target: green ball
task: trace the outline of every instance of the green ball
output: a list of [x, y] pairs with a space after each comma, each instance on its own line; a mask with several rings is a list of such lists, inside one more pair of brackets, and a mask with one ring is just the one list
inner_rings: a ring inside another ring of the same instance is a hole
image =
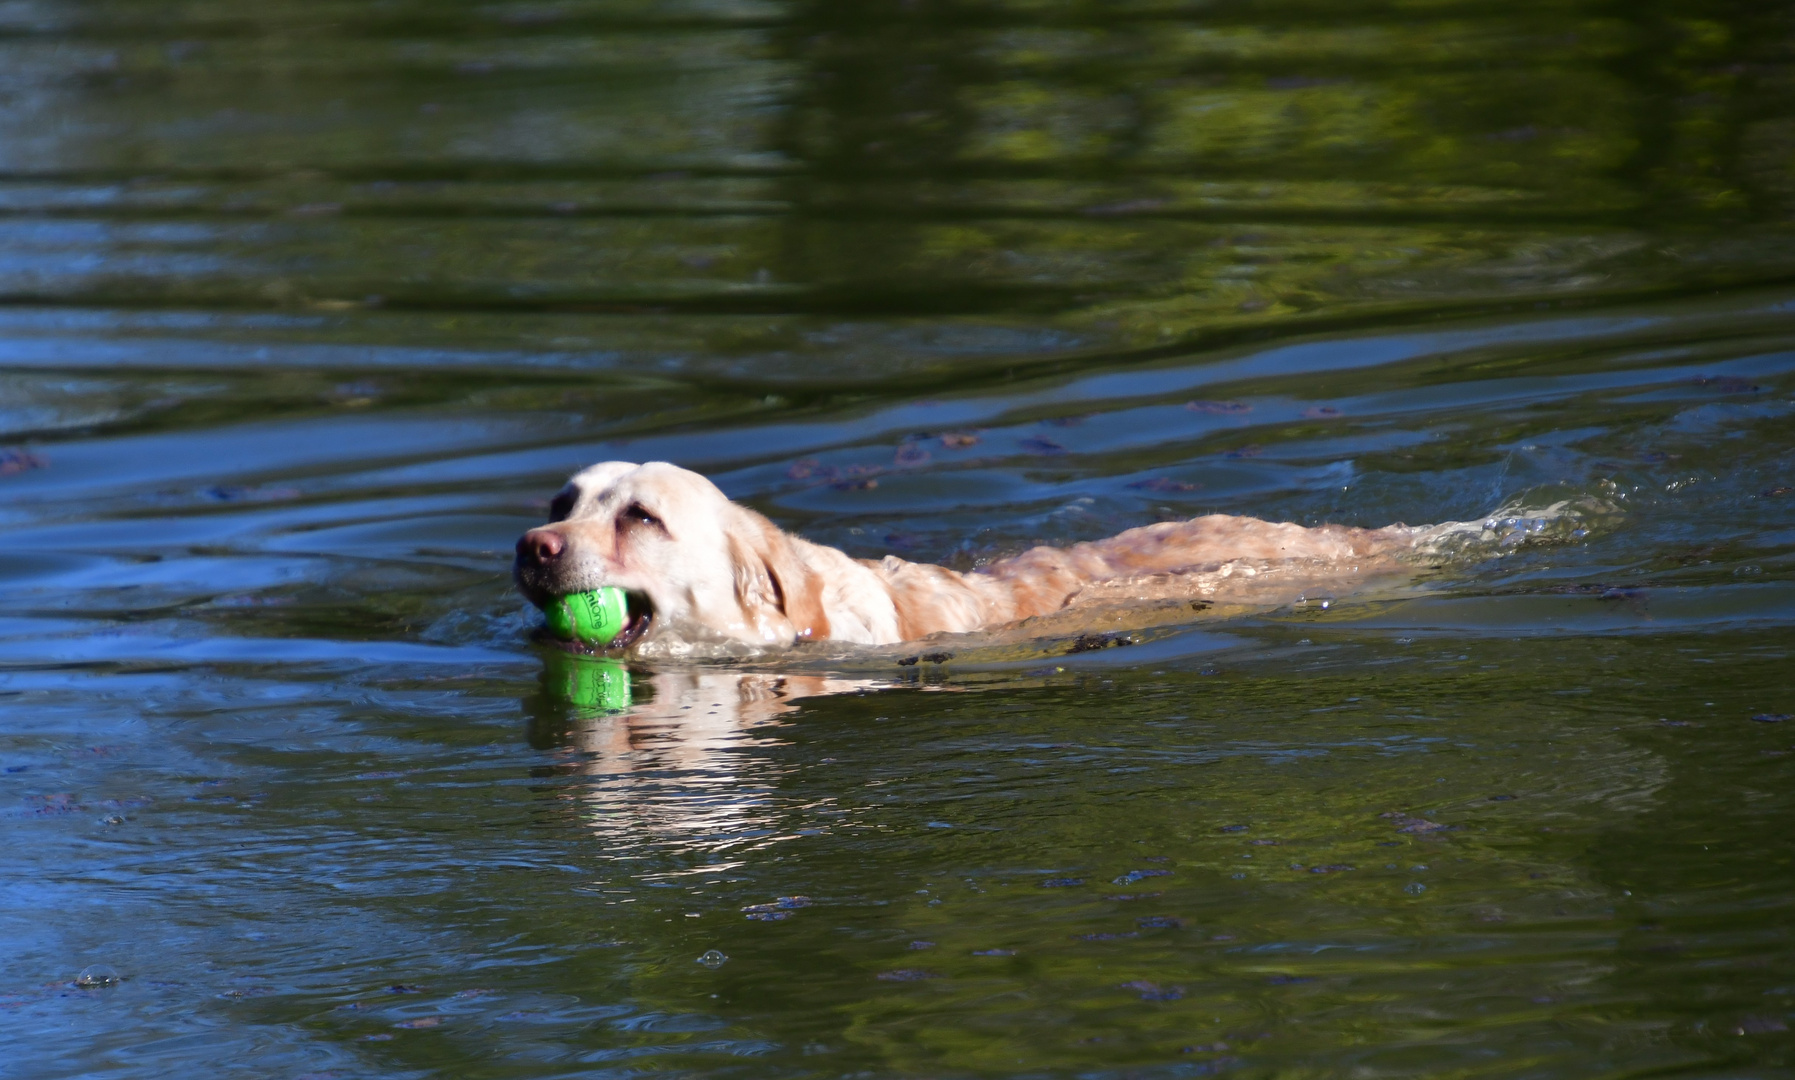
[[545, 609], [547, 625], [558, 637], [600, 647], [608, 645], [622, 630], [628, 621], [626, 593], [615, 586], [600, 589], [568, 594], [557, 598]]

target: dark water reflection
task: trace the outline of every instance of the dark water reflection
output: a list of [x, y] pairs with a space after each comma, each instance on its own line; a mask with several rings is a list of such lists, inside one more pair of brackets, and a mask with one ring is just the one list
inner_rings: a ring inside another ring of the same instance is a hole
[[[23, 0], [0, 12], [0, 1037], [19, 1076], [1095, 1075], [1782, 1075], [1791, 1070], [1795, 584], [1795, 262], [1793, 258], [1788, 4], [950, 3], [178, 3]], [[1128, 648], [945, 646], [946, 662], [803, 652], [774, 664], [609, 668], [539, 648], [508, 581], [509, 546], [572, 468], [603, 457], [677, 460], [814, 540], [957, 565], [1203, 511], [1370, 525], [1477, 518], [1510, 501], [1609, 506], [1587, 535], [1456, 560], [1413, 590], [1175, 619]], [[73, 986], [90, 963], [116, 966], [119, 986]]]

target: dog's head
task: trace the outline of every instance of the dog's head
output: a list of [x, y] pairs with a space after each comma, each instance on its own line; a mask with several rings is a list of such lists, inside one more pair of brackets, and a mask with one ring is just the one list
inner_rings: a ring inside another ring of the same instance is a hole
[[576, 473], [552, 500], [549, 524], [527, 531], [517, 543], [514, 577], [522, 593], [539, 608], [565, 594], [611, 586], [623, 589], [629, 598], [629, 620], [609, 648], [630, 648], [648, 636], [718, 637], [754, 646], [783, 645], [828, 635], [818, 580], [787, 536], [760, 515], [731, 502], [704, 476], [667, 463], [604, 462]]

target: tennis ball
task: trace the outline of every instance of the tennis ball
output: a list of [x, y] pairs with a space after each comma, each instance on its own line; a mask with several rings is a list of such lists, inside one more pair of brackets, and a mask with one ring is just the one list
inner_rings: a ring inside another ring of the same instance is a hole
[[553, 600], [545, 610], [546, 622], [551, 631], [561, 638], [601, 647], [608, 645], [628, 623], [626, 595], [623, 590], [615, 587], [566, 594]]

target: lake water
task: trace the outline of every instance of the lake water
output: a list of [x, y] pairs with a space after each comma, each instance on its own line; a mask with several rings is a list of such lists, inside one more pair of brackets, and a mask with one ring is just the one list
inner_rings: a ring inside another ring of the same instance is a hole
[[[1795, 1054], [1795, 8], [1788, 3], [1426, 2], [522, 0], [9, 0], [0, 6], [0, 1073], [25, 1077], [1460, 1077], [1790, 1076]], [[676, 460], [812, 540], [955, 566], [1208, 511], [1364, 525], [1462, 520], [1570, 500], [1588, 528], [1464, 554], [1408, 588], [1162, 618], [1131, 647], [945, 643], [935, 659], [808, 652], [751, 665], [605, 664], [542, 646], [509, 579], [510, 547], [572, 470], [611, 457]]]

